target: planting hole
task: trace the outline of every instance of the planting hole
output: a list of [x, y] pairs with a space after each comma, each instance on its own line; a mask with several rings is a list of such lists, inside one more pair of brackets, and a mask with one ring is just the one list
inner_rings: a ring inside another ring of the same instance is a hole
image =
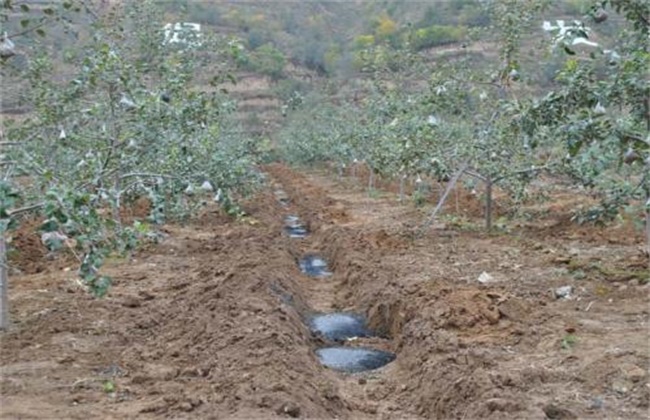
[[289, 215], [285, 217], [284, 222], [285, 220], [285, 225], [289, 227], [299, 227], [303, 226], [298, 216], [293, 215]]
[[327, 270], [327, 264], [322, 258], [312, 255], [308, 255], [303, 258], [299, 261], [299, 265], [302, 272], [310, 276], [315, 277], [324, 277], [333, 274]]
[[290, 238], [304, 238], [306, 237], [308, 232], [307, 231], [304, 227], [294, 227], [286, 226], [284, 229], [287, 234]]
[[378, 350], [364, 348], [350, 347], [331, 347], [316, 350], [316, 353], [323, 365], [331, 369], [348, 373], [354, 373], [377, 369], [391, 362], [396, 358], [395, 354], [389, 352]]
[[320, 334], [325, 338], [329, 340], [338, 341], [344, 340], [356, 337], [368, 337], [372, 335], [366, 327], [365, 319], [361, 315], [345, 313], [332, 313], [328, 314], [314, 316], [309, 323], [310, 329], [315, 333]]
[[290, 216], [285, 217], [285, 226], [284, 230], [290, 238], [303, 238], [307, 236], [308, 231], [303, 225], [298, 217], [293, 215], [288, 215]]

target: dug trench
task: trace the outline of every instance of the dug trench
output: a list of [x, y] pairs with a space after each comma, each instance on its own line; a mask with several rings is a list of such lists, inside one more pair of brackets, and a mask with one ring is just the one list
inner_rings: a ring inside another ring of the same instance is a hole
[[[207, 212], [196, 225], [169, 227], [165, 241], [108, 267], [116, 282], [108, 298], [96, 301], [70, 281], [71, 273], [61, 271], [22, 276], [12, 283], [14, 328], [4, 335], [1, 358], [2, 417], [63, 418], [276, 418], [530, 418], [641, 418], [649, 405], [647, 329], [647, 286], [632, 283], [625, 289], [601, 279], [579, 284], [553, 262], [565, 248], [565, 241], [544, 236], [544, 247], [527, 237], [519, 240], [442, 228], [418, 240], [407, 234], [417, 215], [384, 199], [373, 199], [316, 173], [305, 175], [278, 164], [264, 168], [275, 184], [244, 205], [250, 216], [239, 222], [228, 221], [216, 212]], [[321, 365], [317, 351], [332, 346], [332, 340], [314, 333], [309, 321], [314, 314], [360, 313], [375, 336], [365, 333], [343, 345], [381, 350], [395, 354], [395, 359], [381, 368], [357, 373], [340, 372]], [[315, 278], [301, 272], [299, 261], [307, 255], [318, 255], [328, 264], [329, 276]], [[602, 252], [628, 262], [635, 258], [635, 243], [609, 246]], [[294, 238], [284, 230], [287, 216], [298, 216], [308, 235]], [[549, 291], [570, 281], [581, 298], [558, 300]], [[498, 277], [493, 283], [481, 284], [475, 280], [484, 270]], [[581, 249], [584, 243], [573, 241], [570, 246]], [[282, 198], [273, 193], [280, 188], [286, 193]]]

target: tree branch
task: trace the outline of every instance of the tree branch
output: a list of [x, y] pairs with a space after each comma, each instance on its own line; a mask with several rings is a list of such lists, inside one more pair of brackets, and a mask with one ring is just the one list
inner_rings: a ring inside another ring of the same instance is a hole
[[38, 203], [32, 205], [12, 210], [11, 209], [8, 213], [9, 217], [11, 217], [24, 213], [40, 209], [41, 208], [46, 204], [44, 203]]
[[650, 140], [644, 139], [639, 136], [630, 134], [625, 134], [626, 139], [632, 140], [643, 144], [647, 146], [650, 146]]
[[456, 184], [463, 174], [467, 169], [469, 165], [469, 161], [465, 161], [461, 166], [459, 170], [457, 171], [449, 182], [446, 189], [443, 194], [438, 203], [436, 207], [429, 217], [427, 221], [422, 225], [417, 235], [417, 236], [421, 236], [427, 228], [429, 228], [435, 219], [436, 216], [443, 206], [445, 202], [447, 197]]
[[509, 173], [510, 174], [500, 176], [493, 179], [493, 182], [496, 183], [505, 179], [519, 175], [522, 175], [530, 173], [537, 172], [549, 169], [548, 165], [538, 167], [525, 169]]
[[44, 20], [38, 24], [32, 27], [20, 32], [15, 33], [6, 37], [9, 39], [14, 38], [16, 37], [25, 35], [42, 27], [49, 23], [53, 22], [53, 18], [49, 18]]
[[131, 173], [120, 176], [122, 180], [127, 178], [134, 177], [143, 177], [156, 178], [161, 177], [159, 178], [175, 179], [179, 179], [179, 177], [175, 176], [162, 174], [144, 173]]
[[468, 170], [470, 169], [466, 170], [465, 169], [465, 173], [470, 176], [480, 180], [480, 181], [487, 182], [488, 180], [488, 178], [480, 174], [474, 170]]

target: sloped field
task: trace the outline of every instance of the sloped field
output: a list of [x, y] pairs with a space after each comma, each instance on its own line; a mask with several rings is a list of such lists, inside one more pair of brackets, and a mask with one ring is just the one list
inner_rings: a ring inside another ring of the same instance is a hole
[[[41, 273], [14, 276], [10, 287], [14, 328], [2, 336], [0, 375], [3, 418], [369, 418], [505, 419], [644, 418], [650, 405], [648, 311], [648, 285], [642, 281], [644, 258], [638, 251], [641, 239], [623, 227], [600, 230], [565, 226], [550, 219], [520, 227], [509, 235], [493, 235], [439, 224], [422, 239], [411, 234], [424, 215], [409, 206], [399, 206], [391, 195], [373, 199], [346, 180], [342, 185], [319, 173], [302, 174], [276, 164], [266, 169], [273, 183], [245, 206], [251, 217], [239, 222], [228, 221], [215, 210], [207, 210], [197, 224], [166, 227], [168, 237], [159, 245], [145, 249], [128, 261], [114, 261], [108, 269], [117, 281], [108, 298], [95, 301], [76, 285], [73, 274], [60, 260]], [[336, 346], [380, 350], [396, 358], [380, 368], [351, 374], [321, 366], [316, 350]], [[313, 315], [351, 312], [367, 323], [368, 336], [332, 340], [313, 331]], [[331, 274], [311, 276], [301, 272], [300, 260], [311, 255], [323, 260]], [[307, 233], [304, 238], [291, 237], [284, 228], [297, 220]], [[555, 297], [556, 288], [572, 286], [569, 300]], [[33, 251], [25, 250], [16, 258], [31, 261]], [[477, 280], [485, 271], [493, 280], [484, 284]]]

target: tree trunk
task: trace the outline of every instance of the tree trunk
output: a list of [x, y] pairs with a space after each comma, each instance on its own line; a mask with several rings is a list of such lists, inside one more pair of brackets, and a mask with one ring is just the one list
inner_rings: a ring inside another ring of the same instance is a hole
[[121, 169], [117, 171], [115, 176], [114, 183], [115, 198], [114, 199], [114, 213], [113, 218], [119, 230], [121, 231], [122, 224], [121, 223], [121, 216], [120, 212], [121, 208], [121, 197], [122, 193], [121, 188], [121, 177], [122, 173]]
[[649, 269], [650, 267], [650, 209], [646, 209], [645, 216], [646, 214], [646, 241], [647, 253], [649, 257]]
[[650, 270], [650, 192], [648, 192], [646, 197], [645, 218], [646, 241], [646, 250], [648, 258], [648, 267]]
[[4, 233], [0, 237], [0, 330], [8, 330], [10, 321], [9, 317], [8, 288], [8, 275], [6, 261], [6, 245]]
[[492, 229], [492, 206], [493, 202], [492, 197], [493, 183], [492, 179], [488, 177], [485, 183], [486, 183], [485, 212], [486, 229], [489, 231]]
[[373, 168], [369, 166], [369, 170], [368, 189], [368, 194], [370, 195], [372, 192], [374, 188], [374, 172]]
[[400, 178], [399, 191], [399, 202], [402, 203], [404, 202], [404, 196], [405, 182], [406, 178], [405, 176], [401, 176]]
[[[645, 219], [646, 241], [646, 248], [648, 259], [648, 267], [650, 270], [650, 186], [647, 184], [648, 180], [646, 180], [645, 191], [646, 195], [645, 210]], [[644, 102], [644, 106], [646, 122], [646, 128], [647, 132], [650, 132], [650, 97], [646, 97]], [[646, 158], [645, 165], [646, 169], [650, 171], [650, 158]], [[645, 51], [647, 54], [647, 47]]]

